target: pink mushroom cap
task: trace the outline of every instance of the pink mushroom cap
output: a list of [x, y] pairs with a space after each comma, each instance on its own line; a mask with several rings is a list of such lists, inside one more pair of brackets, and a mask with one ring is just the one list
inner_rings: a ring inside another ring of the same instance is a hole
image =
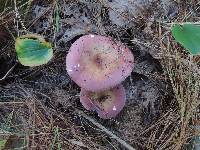
[[80, 97], [80, 101], [84, 107], [85, 108], [88, 110], [95, 111], [97, 112], [99, 117], [104, 119], [108, 119], [116, 117], [123, 108], [125, 105], [126, 99], [125, 90], [123, 86], [121, 85], [117, 85], [117, 86], [111, 89], [99, 92], [94, 92], [86, 91], [85, 89], [81, 88]]
[[100, 91], [111, 88], [121, 83], [125, 78], [131, 74], [133, 67], [134, 57], [130, 50], [121, 43], [119, 42], [113, 41], [110, 37], [106, 37], [98, 35], [86, 35], [81, 37], [73, 43], [69, 50], [69, 52], [66, 58], [66, 68], [69, 75], [73, 81], [81, 87], [89, 91]]

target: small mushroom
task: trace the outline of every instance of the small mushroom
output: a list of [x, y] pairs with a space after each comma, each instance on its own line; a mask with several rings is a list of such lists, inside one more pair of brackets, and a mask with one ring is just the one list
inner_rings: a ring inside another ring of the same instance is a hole
[[66, 58], [66, 68], [69, 75], [76, 84], [88, 91], [102, 91], [113, 87], [121, 83], [125, 78], [131, 74], [133, 67], [134, 57], [130, 50], [121, 43], [112, 40], [111, 38], [98, 35], [85, 35], [80, 38], [73, 43]]
[[105, 119], [113, 118], [117, 116], [117, 115], [123, 108], [125, 104], [126, 99], [124, 86], [120, 84], [115, 87], [111, 89], [99, 92], [94, 92], [86, 91], [85, 89], [81, 88], [80, 97], [80, 101], [84, 107], [85, 108], [88, 110], [95, 111], [97, 112], [99, 117]]

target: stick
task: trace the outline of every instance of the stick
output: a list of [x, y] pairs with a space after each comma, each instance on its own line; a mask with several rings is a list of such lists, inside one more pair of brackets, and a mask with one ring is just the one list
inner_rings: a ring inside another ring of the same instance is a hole
[[15, 67], [17, 64], [17, 63], [11, 67], [8, 71], [0, 80], [0, 81], [4, 80]]
[[122, 145], [129, 150], [137, 150], [134, 148], [126, 142], [114, 134], [102, 125], [95, 120], [88, 116], [83, 112], [79, 110], [76, 110], [76, 111], [79, 115], [79, 116], [83, 117], [92, 123], [96, 126], [102, 130], [100, 131], [102, 131], [109, 135], [109, 136], [117, 141]]

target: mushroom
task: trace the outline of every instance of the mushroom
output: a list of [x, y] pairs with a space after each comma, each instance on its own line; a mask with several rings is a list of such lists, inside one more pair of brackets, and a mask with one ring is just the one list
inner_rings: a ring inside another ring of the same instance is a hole
[[125, 78], [131, 74], [133, 67], [134, 57], [130, 50], [121, 43], [117, 41], [112, 40], [110, 37], [106, 37], [98, 35], [86, 35], [81, 37], [73, 43], [66, 58], [66, 68], [69, 75], [75, 83], [84, 89], [88, 91], [102, 91], [113, 87], [121, 83]]
[[126, 99], [124, 86], [120, 84], [115, 87], [111, 89], [99, 92], [94, 92], [88, 91], [82, 88], [81, 87], [80, 97], [80, 101], [84, 107], [85, 108], [88, 110], [95, 111], [97, 112], [99, 117], [105, 119], [114, 118], [123, 108], [125, 104]]

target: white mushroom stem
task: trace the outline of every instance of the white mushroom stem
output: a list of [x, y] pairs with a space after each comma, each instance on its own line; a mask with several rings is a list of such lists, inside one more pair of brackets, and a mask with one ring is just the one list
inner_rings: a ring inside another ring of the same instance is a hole
[[125, 141], [120, 138], [106, 128], [95, 120], [88, 116], [83, 112], [77, 109], [76, 108], [76, 113], [81, 117], [83, 117], [89, 121], [100, 129], [101, 129], [102, 132], [104, 132], [111, 137], [111, 138], [116, 140], [117, 141], [127, 149], [130, 150], [137, 150], [134, 148], [129, 144]]

